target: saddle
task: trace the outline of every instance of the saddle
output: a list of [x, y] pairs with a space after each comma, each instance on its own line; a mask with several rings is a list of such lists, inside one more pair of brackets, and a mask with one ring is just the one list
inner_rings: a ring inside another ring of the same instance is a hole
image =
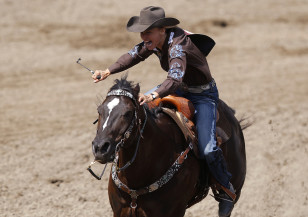
[[[149, 108], [154, 108], [160, 106], [163, 112], [168, 115], [174, 120], [181, 130], [187, 142], [193, 145], [194, 154], [199, 158], [198, 145], [197, 133], [196, 128], [193, 121], [194, 115], [195, 110], [193, 104], [188, 99], [174, 95], [168, 95], [167, 97], [161, 98], [156, 99], [148, 104]], [[216, 128], [216, 137], [217, 145], [220, 146], [225, 143], [230, 139], [231, 135], [231, 127], [224, 113], [221, 109], [221, 106], [218, 105], [217, 113]]]

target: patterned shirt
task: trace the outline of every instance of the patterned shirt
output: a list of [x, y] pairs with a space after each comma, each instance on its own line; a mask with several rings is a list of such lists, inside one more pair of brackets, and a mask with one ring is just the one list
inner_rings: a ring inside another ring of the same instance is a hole
[[207, 61], [202, 53], [195, 45], [187, 35], [188, 33], [181, 28], [175, 27], [176, 28], [167, 29], [167, 36], [162, 48], [162, 51], [156, 48], [152, 51], [147, 49], [143, 42], [137, 45], [127, 53], [121, 56], [114, 64], [109, 67], [109, 71], [113, 74], [123, 71], [135, 65], [144, 60], [154, 53], [159, 58], [161, 66], [168, 74], [166, 79], [156, 91], [161, 98], [175, 92], [183, 82], [186, 86], [197, 86], [207, 84], [213, 79], [211, 75]]

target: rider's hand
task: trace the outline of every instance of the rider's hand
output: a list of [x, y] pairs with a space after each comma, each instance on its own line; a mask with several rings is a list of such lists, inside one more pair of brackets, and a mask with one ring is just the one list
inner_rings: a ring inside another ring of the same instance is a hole
[[[94, 83], [96, 83], [105, 79], [111, 74], [109, 70], [110, 69], [105, 69], [107, 70], [102, 71], [104, 70], [96, 70], [92, 76], [93, 80], [94, 78]], [[98, 77], [100, 74], [101, 78], [99, 79], [97, 79], [97, 75]]]
[[[152, 96], [153, 95], [148, 94], [150, 95], [145, 95], [141, 93], [139, 93], [138, 100], [140, 103], [140, 105], [144, 105], [142, 104], [150, 102], [154, 100]], [[158, 97], [158, 93], [154, 92], [152, 93], [154, 93], [156, 97]]]
[[146, 98], [147, 98], [143, 93], [139, 93], [138, 100], [141, 106], [142, 105], [145, 103], [146, 103]]

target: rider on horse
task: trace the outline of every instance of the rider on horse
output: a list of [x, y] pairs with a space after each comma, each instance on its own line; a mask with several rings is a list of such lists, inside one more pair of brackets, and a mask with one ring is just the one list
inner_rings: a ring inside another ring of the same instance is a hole
[[[163, 9], [159, 7], [150, 6], [142, 9], [139, 16], [135, 16], [130, 19], [127, 24], [127, 30], [131, 32], [139, 32], [143, 42], [137, 45], [127, 53], [121, 56], [115, 63], [105, 70], [96, 70], [92, 77], [95, 83], [106, 79], [109, 75], [123, 71], [139, 63], [154, 53], [159, 58], [162, 68], [168, 72], [167, 79], [153, 92], [147, 95], [139, 94], [139, 101], [141, 105], [150, 102], [156, 98], [161, 98], [173, 93], [188, 99], [192, 102], [195, 108], [195, 122], [197, 129], [200, 154], [201, 158], [206, 160], [212, 176], [223, 186], [233, 193], [235, 192], [230, 181], [231, 175], [228, 171], [226, 165], [221, 149], [216, 145], [216, 113], [217, 103], [219, 98], [216, 84], [210, 72], [208, 64], [205, 57], [210, 51], [215, 43], [208, 37], [200, 34], [199, 43], [190, 38], [190, 33], [176, 26], [180, 23], [177, 19], [165, 17], [165, 13]], [[234, 206], [232, 199], [225, 192], [224, 195], [225, 200], [220, 200], [219, 209], [219, 216], [229, 216]]]

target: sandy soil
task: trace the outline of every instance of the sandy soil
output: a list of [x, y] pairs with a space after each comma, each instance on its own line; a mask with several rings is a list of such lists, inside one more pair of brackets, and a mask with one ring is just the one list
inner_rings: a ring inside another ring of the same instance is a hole
[[[167, 15], [176, 17], [181, 20], [181, 27], [190, 31], [207, 34], [215, 39], [217, 45], [208, 58], [212, 73], [218, 84], [221, 98], [237, 110], [237, 117], [245, 116], [255, 123], [245, 131], [248, 166], [248, 173], [241, 197], [233, 212], [234, 216], [308, 216], [308, 181], [307, 153], [308, 133], [308, 62], [308, 14], [308, 0], [270, 0], [248, 1], [241, 0], [225, 1], [208, 0], [148, 1], [77, 0], [55, 1], [32, 0], [24, 1], [1, 0], [0, 5], [0, 110], [0, 216], [95, 216], [108, 217], [112, 216], [107, 194], [108, 175], [101, 181], [97, 181], [85, 170], [92, 158], [91, 142], [95, 135], [95, 127], [91, 124], [96, 118], [96, 104], [102, 101], [108, 89], [121, 74], [115, 75], [104, 82], [93, 84], [89, 73], [75, 63], [78, 57], [83, 57], [83, 63], [94, 69], [104, 69], [140, 40], [138, 34], [126, 32], [125, 27], [127, 20], [138, 13], [141, 8], [148, 5], [159, 5], [165, 8]], [[152, 57], [130, 70], [129, 79], [140, 82], [143, 92], [164, 80], [166, 74], [160, 68], [156, 57]], [[204, 201], [187, 210], [186, 217], [217, 216], [217, 202], [209, 196]]]

